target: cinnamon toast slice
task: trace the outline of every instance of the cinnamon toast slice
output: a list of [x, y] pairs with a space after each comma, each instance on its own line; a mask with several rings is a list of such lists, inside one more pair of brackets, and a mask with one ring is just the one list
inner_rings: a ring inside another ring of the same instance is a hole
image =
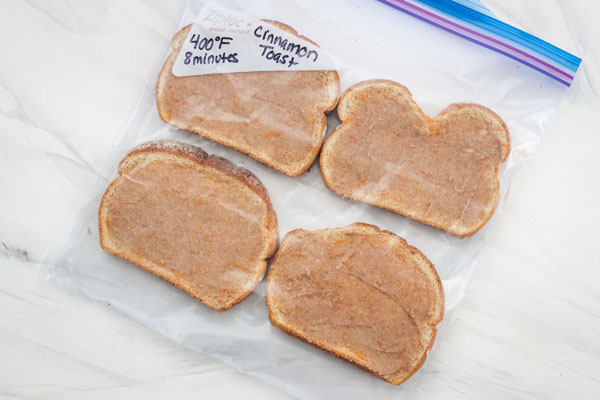
[[393, 81], [375, 80], [358, 83], [344, 92], [338, 106], [338, 114], [342, 122], [328, 138], [323, 147], [320, 159], [321, 172], [325, 183], [331, 190], [345, 197], [378, 206], [461, 237], [473, 235], [485, 225], [495, 211], [499, 195], [498, 168], [507, 159], [510, 149], [510, 136], [504, 121], [491, 110], [477, 104], [452, 104], [434, 118], [424, 114], [405, 87]]
[[266, 190], [259, 180], [247, 170], [236, 167], [225, 159], [208, 155], [198, 147], [171, 141], [159, 141], [144, 144], [132, 150], [120, 163], [118, 176], [107, 189], [102, 199], [99, 210], [100, 243], [103, 249], [150, 272], [183, 290], [213, 309], [220, 311], [227, 310], [249, 295], [264, 275], [268, 259], [275, 251], [278, 241], [277, 218]]
[[[159, 115], [165, 121], [175, 126], [195, 133], [244, 153], [278, 171], [291, 176], [299, 176], [311, 166], [320, 150], [327, 127], [326, 113], [334, 109], [338, 100], [340, 88], [339, 76], [336, 71], [269, 71], [247, 72], [178, 77], [172, 74], [172, 68], [191, 26], [190, 25], [177, 32], [172, 41], [173, 50], [166, 60], [160, 73], [156, 89], [156, 98]], [[266, 21], [307, 41], [288, 25], [274, 21]]]
[[421, 252], [393, 233], [368, 224], [356, 223], [346, 227], [325, 229], [315, 231], [295, 230], [286, 235], [272, 263], [267, 280], [266, 300], [271, 323], [287, 333], [352, 363], [393, 384], [402, 384], [421, 367], [436, 337], [436, 325], [442, 320], [444, 311], [444, 295], [440, 279], [433, 265]]

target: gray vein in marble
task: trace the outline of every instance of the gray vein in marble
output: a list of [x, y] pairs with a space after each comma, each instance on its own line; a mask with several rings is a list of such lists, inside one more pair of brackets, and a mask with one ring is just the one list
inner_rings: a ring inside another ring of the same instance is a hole
[[70, 354], [58, 350], [38, 342], [12, 332], [10, 329], [5, 327], [5, 331], [12, 335], [16, 341], [24, 341], [43, 351], [52, 353], [53, 354], [68, 361], [74, 361], [78, 364], [107, 378], [116, 383], [120, 386], [138, 383], [138, 381], [124, 376], [124, 375], [116, 373], [110, 370], [77, 358]]
[[5, 242], [1, 242], [0, 255], [9, 257], [16, 258], [25, 262], [30, 261], [27, 250], [7, 245]]
[[[18, 295], [5, 290], [0, 287], [0, 293], [5, 293], [3, 294], [21, 302], [34, 304], [39, 307], [46, 310], [56, 312], [62, 313], [80, 318], [85, 318], [85, 315], [75, 313], [64, 310], [65, 309], [51, 307], [43, 303], [43, 301], [39, 301], [35, 302], [31, 301], [25, 297], [18, 296]], [[26, 292], [26, 294], [31, 294], [30, 292]]]
[[25, 0], [28, 4], [38, 12], [44, 14], [55, 22], [60, 27], [74, 33], [82, 33], [86, 34], [93, 33], [102, 33], [106, 32], [109, 19], [109, 3], [105, 0]]
[[[53, 138], [67, 150], [73, 159], [57, 154], [49, 153], [39, 148], [40, 153], [50, 157], [59, 157], [71, 161], [80, 167], [92, 172], [96, 176], [101, 177], [100, 172], [96, 170], [70, 142], [60, 133], [47, 128], [44, 125], [37, 122], [35, 118], [29, 114], [26, 108], [22, 107], [20, 102], [13, 94], [10, 90], [3, 86], [0, 86], [0, 114], [15, 121], [19, 121], [26, 126], [37, 128], [40, 132], [44, 132]], [[31, 138], [28, 138], [33, 147], [38, 147], [32, 144]]]

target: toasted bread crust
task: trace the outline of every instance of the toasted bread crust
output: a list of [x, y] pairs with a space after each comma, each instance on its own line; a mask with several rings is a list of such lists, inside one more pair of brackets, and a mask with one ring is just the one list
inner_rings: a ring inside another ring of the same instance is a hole
[[[166, 106], [161, 92], [172, 77], [171, 68], [177, 56], [191, 25], [187, 25], [175, 34], [172, 43], [173, 50], [161, 68], [155, 91], [159, 116], [164, 121], [190, 131], [243, 153], [266, 165], [275, 170], [293, 177], [300, 175], [310, 168], [318, 155], [327, 129], [327, 120], [325, 114], [333, 110], [337, 105], [340, 89], [340, 81], [337, 71], [320, 71], [326, 74], [327, 82], [327, 88], [329, 96], [327, 102], [315, 104], [318, 114], [318, 125], [315, 129], [316, 139], [312, 148], [301, 163], [288, 165], [273, 160], [270, 156], [266, 156], [255, 149], [248, 148], [243, 144], [222, 135], [219, 130], [209, 130], [187, 124], [182, 124], [172, 120], [165, 110]], [[303, 39], [317, 45], [315, 42], [301, 35], [294, 29], [288, 25], [281, 22], [270, 20], [262, 20]]]
[[434, 310], [429, 321], [430, 335], [423, 351], [408, 373], [396, 375], [387, 375], [381, 374], [367, 366], [365, 360], [355, 357], [352, 353], [340, 351], [327, 345], [317, 338], [307, 336], [298, 329], [286, 323], [277, 306], [272, 294], [273, 288], [273, 271], [277, 269], [279, 259], [286, 250], [290, 239], [296, 235], [306, 231], [299, 229], [289, 232], [284, 238], [278, 251], [273, 258], [271, 269], [267, 277], [266, 296], [270, 323], [284, 332], [345, 361], [349, 362], [374, 375], [393, 384], [398, 385], [410, 378], [423, 364], [430, 349], [434, 343], [437, 331], [436, 325], [443, 319], [444, 311], [444, 297], [442, 284], [439, 276], [432, 263], [416, 248], [408, 245], [404, 239], [387, 230], [382, 230], [376, 226], [363, 223], [355, 223], [346, 227], [340, 228], [326, 229], [312, 232], [316, 234], [328, 231], [339, 231], [360, 233], [370, 235], [383, 235], [388, 237], [392, 240], [398, 240], [408, 251], [414, 257], [418, 259], [426, 274], [435, 288], [437, 301], [433, 306]]
[[157, 155], [166, 154], [185, 159], [197, 164], [208, 166], [229, 176], [234, 178], [262, 199], [267, 209], [265, 225], [263, 230], [266, 243], [252, 286], [236, 298], [232, 298], [225, 304], [211, 304], [189, 283], [177, 278], [176, 274], [166, 269], [154, 265], [150, 262], [142, 263], [116, 248], [110, 244], [107, 222], [107, 211], [106, 203], [110, 198], [114, 188], [119, 184], [119, 179], [113, 180], [107, 189], [100, 203], [98, 216], [99, 222], [100, 245], [104, 250], [125, 260], [163, 279], [196, 298], [217, 311], [226, 311], [247, 297], [254, 289], [262, 279], [266, 271], [267, 260], [276, 250], [278, 243], [278, 228], [277, 217], [265, 187], [250, 171], [236, 166], [227, 160], [220, 157], [209, 155], [197, 147], [177, 142], [164, 140], [145, 143], [131, 150], [123, 159], [119, 165], [119, 177], [124, 176], [148, 155]]
[[[338, 115], [342, 123], [328, 137], [323, 146], [319, 163], [323, 180], [327, 187], [343, 197], [353, 200], [367, 203], [382, 208], [445, 231], [459, 237], [468, 237], [482, 229], [492, 216], [497, 206], [499, 195], [499, 189], [498, 172], [500, 165], [506, 161], [510, 152], [510, 136], [506, 124], [495, 112], [479, 104], [461, 103], [451, 104], [435, 117], [431, 118], [424, 113], [413, 99], [409, 90], [404, 86], [396, 82], [387, 80], [368, 80], [356, 84], [347, 89], [341, 97], [338, 106]], [[493, 198], [493, 206], [485, 216], [479, 220], [477, 225], [469, 229], [460, 229], [434, 220], [428, 219], [418, 214], [410, 213], [395, 205], [391, 205], [380, 201], [366, 199], [354, 192], [341, 192], [335, 185], [330, 176], [330, 170], [328, 164], [328, 156], [332, 146], [343, 132], [345, 128], [344, 122], [348, 123], [360, 113], [360, 92], [364, 89], [368, 89], [373, 87], [380, 87], [386, 90], [393, 92], [407, 100], [414, 113], [420, 117], [430, 125], [462, 110], [475, 109], [485, 113], [487, 117], [495, 121], [503, 128], [501, 133], [496, 136], [502, 150], [501, 160], [495, 165], [494, 176], [495, 174], [494, 187], [491, 194]]]

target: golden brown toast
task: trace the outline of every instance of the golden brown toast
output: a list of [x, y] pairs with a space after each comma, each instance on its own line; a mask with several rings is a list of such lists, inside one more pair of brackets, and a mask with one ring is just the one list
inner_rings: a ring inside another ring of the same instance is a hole
[[331, 190], [345, 197], [378, 206], [462, 237], [474, 234], [490, 219], [496, 207], [499, 194], [498, 168], [507, 159], [510, 148], [510, 137], [506, 126], [500, 117], [485, 107], [473, 104], [452, 104], [433, 119], [425, 115], [413, 100], [410, 92], [404, 86], [392, 81], [374, 80], [361, 82], [345, 91], [338, 104], [338, 114], [343, 123], [335, 129], [324, 144], [320, 159], [321, 172], [325, 183]]
[[[177, 77], [172, 74], [172, 68], [191, 26], [186, 26], [173, 37], [173, 50], [165, 62], [158, 79], [156, 90], [157, 107], [161, 118], [174, 126], [194, 132], [202, 136], [240, 151], [280, 172], [292, 176], [300, 175], [310, 167], [320, 150], [327, 127], [326, 113], [334, 109], [339, 96], [340, 86], [338, 74], [334, 71], [271, 71], [213, 74], [197, 76]], [[267, 21], [300, 37], [293, 28], [275, 21]]]
[[119, 164], [119, 175], [107, 189], [100, 204], [99, 215], [100, 244], [105, 250], [130, 262], [175, 285], [215, 310], [221, 311], [229, 309], [249, 295], [264, 275], [268, 259], [275, 251], [278, 240], [277, 219], [266, 190], [257, 178], [247, 170], [236, 167], [225, 159], [208, 155], [199, 148], [177, 142], [159, 141], [144, 144], [132, 150]]
[[267, 282], [266, 299], [271, 323], [282, 330], [330, 353], [353, 363], [393, 384], [401, 384], [418, 370], [423, 363], [436, 335], [436, 325], [441, 321], [444, 311], [444, 297], [440, 278], [430, 261], [417, 249], [408, 245], [405, 240], [388, 231], [383, 231], [372, 225], [357, 223], [346, 227], [313, 231], [295, 230], [286, 235], [272, 263]]

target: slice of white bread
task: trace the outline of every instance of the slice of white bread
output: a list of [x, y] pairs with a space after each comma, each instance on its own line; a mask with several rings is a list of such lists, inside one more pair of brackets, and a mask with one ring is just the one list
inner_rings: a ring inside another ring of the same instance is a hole
[[272, 263], [267, 282], [266, 299], [271, 323], [285, 332], [348, 361], [393, 384], [402, 384], [421, 367], [435, 339], [436, 325], [442, 320], [444, 311], [444, 296], [439, 276], [431, 263], [421, 252], [393, 233], [368, 224], [356, 223], [345, 227], [313, 231], [295, 230], [286, 235]]
[[158, 141], [144, 144], [132, 150], [120, 163], [118, 176], [107, 189], [102, 199], [99, 210], [100, 243], [103, 249], [136, 265], [175, 285], [215, 310], [221, 311], [229, 309], [249, 295], [264, 275], [268, 259], [275, 251], [278, 241], [278, 229], [277, 218], [265, 188], [253, 174], [219, 157], [208, 155], [199, 148], [178, 142]]
[[462, 237], [473, 235], [490, 219], [496, 207], [499, 194], [498, 167], [507, 159], [510, 149], [510, 139], [507, 127], [500, 117], [485, 107], [473, 104], [452, 104], [433, 119], [424, 114], [405, 87], [393, 81], [373, 80], [362, 82], [349, 88], [341, 97], [338, 107], [338, 115], [342, 122], [324, 143], [320, 159], [321, 172], [325, 183], [331, 190], [345, 197], [378, 206]]
[[[250, 72], [177, 77], [172, 74], [172, 68], [189, 30], [188, 25], [175, 35], [172, 42], [173, 50], [166, 60], [159, 76], [156, 89], [156, 98], [159, 115], [165, 121], [177, 127], [188, 130], [242, 152], [280, 172], [292, 176], [298, 176], [308, 169], [317, 157], [327, 128], [325, 113], [334, 109], [340, 93], [339, 75], [334, 71], [282, 71]], [[306, 40], [291, 27], [275, 21], [266, 21]]]

